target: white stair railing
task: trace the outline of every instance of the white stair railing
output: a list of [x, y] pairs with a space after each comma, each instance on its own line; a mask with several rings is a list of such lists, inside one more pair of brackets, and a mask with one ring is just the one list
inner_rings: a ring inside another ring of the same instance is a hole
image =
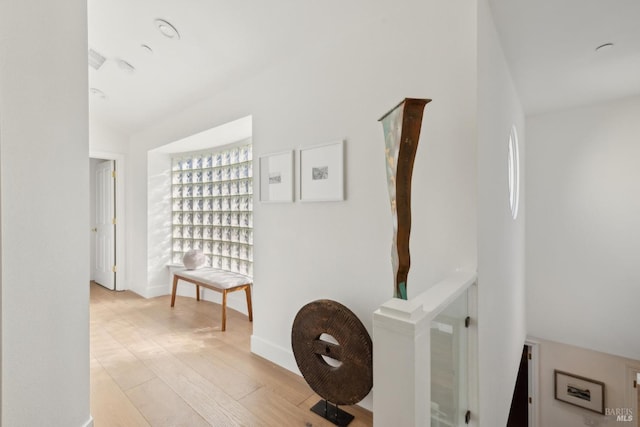
[[373, 325], [373, 363], [374, 385], [373, 401], [374, 427], [433, 427], [478, 425], [477, 402], [477, 276], [475, 272], [462, 271], [453, 275], [411, 300], [392, 299], [383, 304], [374, 314]]

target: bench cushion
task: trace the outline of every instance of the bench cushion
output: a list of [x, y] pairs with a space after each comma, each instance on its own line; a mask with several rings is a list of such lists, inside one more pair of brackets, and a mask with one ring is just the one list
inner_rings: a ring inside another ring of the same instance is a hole
[[252, 278], [241, 274], [213, 268], [202, 268], [204, 269], [190, 270], [184, 270], [174, 273], [177, 277], [182, 277], [198, 281], [205, 284], [221, 289], [228, 289], [252, 283]]

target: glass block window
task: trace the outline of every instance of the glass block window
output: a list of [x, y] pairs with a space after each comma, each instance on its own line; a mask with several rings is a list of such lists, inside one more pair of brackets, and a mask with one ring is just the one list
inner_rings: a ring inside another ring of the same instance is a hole
[[199, 249], [203, 251], [207, 266], [252, 276], [253, 272], [253, 188], [252, 147], [250, 142], [242, 145], [226, 148], [221, 148], [217, 151], [183, 154], [172, 159], [172, 262], [181, 264], [184, 253], [191, 249]]

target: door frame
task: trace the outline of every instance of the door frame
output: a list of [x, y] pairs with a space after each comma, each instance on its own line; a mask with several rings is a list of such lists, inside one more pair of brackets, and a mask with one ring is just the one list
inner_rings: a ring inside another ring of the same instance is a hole
[[89, 150], [89, 158], [101, 159], [114, 161], [114, 165], [116, 173], [115, 198], [116, 204], [116, 217], [117, 221], [115, 237], [116, 241], [115, 248], [115, 256], [117, 269], [115, 290], [120, 291], [129, 289], [126, 273], [126, 256], [125, 231], [126, 227], [125, 210], [125, 158], [124, 154], [94, 150]]
[[640, 393], [640, 385], [637, 385], [638, 389], [633, 387], [634, 382], [640, 373], [640, 365], [631, 363], [626, 364], [625, 399], [625, 406], [631, 409], [633, 414], [634, 420], [636, 426], [640, 425], [640, 420], [638, 420], [638, 415], [640, 408], [638, 408], [638, 402], [639, 400], [638, 393]]
[[538, 427], [539, 390], [539, 350], [540, 342], [532, 338], [528, 337], [527, 338], [524, 345], [528, 347], [530, 356], [528, 363], [528, 392], [531, 402], [528, 407], [528, 411], [529, 417], [528, 416], [529, 427]]

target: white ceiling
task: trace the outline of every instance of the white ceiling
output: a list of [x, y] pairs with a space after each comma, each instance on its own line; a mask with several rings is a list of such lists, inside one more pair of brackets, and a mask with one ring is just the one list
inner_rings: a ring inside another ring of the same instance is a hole
[[[592, 104], [607, 100], [640, 94], [640, 0], [489, 0], [516, 86], [527, 115], [582, 105]], [[595, 52], [596, 47], [608, 42], [615, 43], [613, 48]]]
[[[367, 0], [337, 0], [310, 1], [290, 0], [229, 0], [88, 0], [89, 47], [106, 56], [107, 60], [99, 70], [89, 69], [89, 85], [105, 93], [106, 99], [91, 96], [90, 101], [90, 112], [92, 116], [127, 133], [135, 132], [175, 112], [180, 111], [228, 86], [259, 73], [276, 62], [351, 31], [353, 24], [371, 18], [372, 13], [363, 14]], [[167, 38], [158, 31], [154, 23], [157, 18], [165, 19], [177, 28], [181, 36], [179, 41]], [[137, 69], [134, 73], [125, 73], [116, 63], [117, 58], [127, 61]], [[154, 51], [151, 55], [142, 48], [142, 44], [148, 44]]]
[[[105, 92], [106, 99], [90, 96], [90, 112], [93, 117], [126, 133], [132, 133], [258, 73], [275, 63], [303, 51], [340, 37], [360, 25], [368, 24], [384, 11], [366, 0], [334, 0], [312, 1], [288, 0], [191, 0], [187, 2], [176, 0], [89, 0], [89, 47], [106, 56], [107, 60], [99, 71], [89, 68], [89, 85]], [[531, 114], [631, 95], [640, 94], [640, 0], [489, 0], [508, 60], [526, 112]], [[154, 25], [155, 18], [167, 19], [182, 35], [179, 41], [163, 37]], [[136, 72], [128, 73], [119, 68], [116, 59], [122, 59], [135, 66]], [[596, 53], [594, 47], [611, 41], [616, 45], [608, 51]], [[146, 53], [141, 44], [152, 46], [153, 54]]]

